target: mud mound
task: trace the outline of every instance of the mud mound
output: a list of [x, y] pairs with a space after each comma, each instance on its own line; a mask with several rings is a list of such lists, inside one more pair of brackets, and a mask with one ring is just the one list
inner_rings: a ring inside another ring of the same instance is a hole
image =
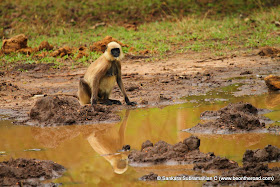
[[192, 163], [196, 162], [205, 161], [211, 158], [209, 155], [202, 153], [199, 151], [200, 141], [201, 140], [194, 136], [190, 136], [192, 137], [186, 139], [182, 142], [180, 142], [174, 145], [171, 145], [163, 141], [160, 141], [154, 144], [153, 144], [148, 140], [142, 144], [142, 146], [141, 151], [133, 151], [128, 155], [129, 160], [133, 163], [146, 163], [157, 164], [162, 163], [168, 161], [180, 161], [178, 162], [184, 161], [187, 163]]
[[49, 96], [38, 99], [35, 104], [30, 111], [29, 116], [31, 121], [35, 121], [43, 125], [54, 125], [61, 124], [66, 125], [77, 124], [94, 123], [102, 121], [117, 121], [121, 118], [117, 115], [112, 112], [112, 106], [98, 106], [97, 104], [95, 108], [91, 106], [81, 106], [76, 98], [72, 97], [58, 96]]
[[219, 118], [221, 114], [226, 113], [233, 113], [240, 112], [245, 113], [249, 115], [257, 115], [258, 111], [258, 109], [251, 104], [249, 103], [240, 103], [232, 104], [230, 103], [229, 105], [217, 111], [206, 111], [202, 113], [201, 114], [201, 118], [204, 119]]
[[189, 132], [204, 133], [224, 134], [229, 133], [242, 133], [250, 131], [261, 131], [259, 130], [268, 131], [265, 127], [265, 123], [261, 122], [263, 120], [267, 120], [266, 118], [258, 115], [258, 109], [248, 103], [238, 103], [236, 104], [231, 104], [217, 111], [206, 111], [201, 114], [202, 119], [214, 119], [214, 120], [207, 122], [203, 124], [200, 123], [192, 128], [185, 130]]
[[275, 91], [280, 90], [280, 76], [270, 75], [264, 78], [266, 84], [269, 89]]
[[52, 179], [60, 177], [65, 172], [65, 168], [62, 166], [58, 164], [51, 161], [40, 160], [34, 159], [28, 159], [20, 158], [18, 159], [12, 159], [8, 161], [0, 162], [0, 186], [35, 186], [42, 185], [40, 181], [45, 180]]
[[39, 51], [44, 50], [48, 50], [46, 51], [53, 50], [54, 47], [46, 41], [42, 41], [44, 42], [41, 42], [38, 48]]
[[280, 49], [272, 47], [263, 47], [263, 49], [262, 47], [258, 53], [258, 55], [263, 56], [276, 57], [280, 57]]
[[233, 161], [229, 161], [228, 159], [217, 157], [212, 153], [205, 154], [199, 151], [200, 141], [197, 137], [191, 136], [183, 141], [175, 144], [171, 145], [163, 141], [160, 141], [154, 144], [148, 140], [142, 144], [141, 151], [131, 151], [128, 157], [131, 165], [134, 165], [139, 163], [144, 164], [160, 164], [165, 163], [168, 161], [174, 161], [184, 164], [203, 163], [207, 163], [208, 168], [198, 165], [197, 168], [204, 169], [202, 168], [209, 169], [218, 169], [222, 168], [225, 169], [229, 169], [237, 167], [237, 163]]
[[9, 39], [4, 39], [3, 42], [1, 50], [1, 53], [7, 54], [12, 52], [16, 52], [18, 50], [23, 48], [27, 48], [27, 38], [24, 34], [20, 34], [20, 35], [15, 36]]
[[90, 55], [86, 52], [87, 48], [85, 47], [80, 47], [79, 50], [78, 54], [76, 58], [78, 58], [78, 59], [83, 57], [84, 56], [88, 57]]
[[[210, 186], [227, 185], [225, 186], [231, 185], [252, 186], [279, 186], [280, 184], [280, 168], [278, 167], [273, 168], [271, 169], [267, 167], [269, 166], [261, 163], [247, 163], [242, 167], [233, 169], [223, 173], [220, 177], [230, 177], [234, 176], [235, 180], [231, 179], [218, 181], [211, 181], [204, 184], [204, 186]], [[272, 177], [273, 175], [273, 179], [272, 181]], [[243, 178], [246, 177], [245, 179]]]
[[73, 55], [73, 49], [67, 46], [60, 48], [52, 53], [51, 54], [52, 57], [59, 57], [57, 56], [62, 57], [66, 55]]
[[110, 36], [106, 36], [105, 38], [100, 41], [98, 41], [94, 43], [92, 43], [94, 44], [90, 46], [90, 51], [94, 51], [102, 53], [104, 53], [106, 49], [107, 44], [114, 41], [115, 42], [119, 43], [122, 47], [129, 47], [128, 45], [124, 44], [121, 42]]
[[246, 151], [243, 157], [243, 162], [267, 162], [276, 161], [280, 160], [280, 149], [276, 147], [271, 145], [267, 145], [264, 149], [250, 150], [246, 150]]
[[199, 163], [195, 164], [194, 168], [192, 169], [196, 170], [200, 170], [198, 171], [204, 170], [202, 171], [211, 170], [217, 170], [230, 169], [237, 168], [238, 166], [237, 162], [229, 160], [230, 159], [217, 157], [205, 163]]

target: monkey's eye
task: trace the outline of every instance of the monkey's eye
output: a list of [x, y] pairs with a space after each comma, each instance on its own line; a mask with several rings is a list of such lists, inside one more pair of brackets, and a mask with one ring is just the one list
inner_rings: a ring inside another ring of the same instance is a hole
[[114, 48], [111, 50], [111, 54], [115, 57], [119, 57], [120, 53], [120, 49], [118, 48]]

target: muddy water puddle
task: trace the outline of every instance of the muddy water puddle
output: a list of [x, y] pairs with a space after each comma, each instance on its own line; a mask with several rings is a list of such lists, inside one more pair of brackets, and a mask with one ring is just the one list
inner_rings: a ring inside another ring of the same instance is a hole
[[[138, 181], [138, 178], [151, 172], [156, 173], [161, 176], [174, 176], [182, 174], [194, 175], [196, 174], [212, 176], [214, 174], [196, 173], [192, 170], [192, 165], [171, 165], [143, 166], [133, 167], [128, 165], [127, 158], [128, 152], [124, 152], [120, 151], [124, 145], [130, 145], [131, 149], [141, 149], [141, 145], [144, 141], [149, 140], [154, 143], [161, 140], [174, 144], [192, 135], [181, 130], [193, 127], [200, 121], [200, 114], [207, 110], [217, 110], [231, 102], [237, 102], [242, 101], [252, 103], [255, 107], [272, 110], [273, 111], [264, 115], [275, 121], [272, 125], [280, 125], [280, 94], [269, 94], [257, 96], [234, 97], [225, 90], [222, 92], [213, 92], [205, 96], [195, 96], [186, 98], [187, 103], [159, 108], [143, 109], [139, 109], [121, 112], [122, 120], [119, 124], [75, 125], [71, 126], [49, 127], [45, 128], [26, 126], [18, 126], [14, 125], [9, 121], [0, 121], [0, 162], [12, 158], [34, 158], [44, 160], [51, 160], [65, 166], [67, 170], [63, 177], [53, 181], [67, 185], [117, 185], [122, 184], [126, 186], [158, 184], [164, 186], [174, 185], [174, 181], [162, 182], [146, 182]], [[200, 151], [205, 153], [214, 151], [215, 155], [226, 157], [236, 161], [240, 164], [242, 163], [242, 156], [247, 149], [252, 149], [263, 148], [269, 144], [280, 147], [280, 134], [250, 133], [248, 134], [212, 135], [195, 134], [201, 139]], [[187, 181], [188, 185], [197, 186], [201, 186], [202, 182]], [[181, 181], [176, 184], [183, 186], [186, 182]], [[271, 163], [270, 166], [279, 166], [279, 163]]]

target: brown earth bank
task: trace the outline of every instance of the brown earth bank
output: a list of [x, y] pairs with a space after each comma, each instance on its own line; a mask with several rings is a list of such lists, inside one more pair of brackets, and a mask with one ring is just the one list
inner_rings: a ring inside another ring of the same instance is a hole
[[[211, 171], [213, 174], [213, 170], [222, 171], [217, 175], [217, 180], [211, 179], [205, 179], [206, 183], [203, 184], [203, 186], [227, 186], [231, 185], [252, 186], [280, 186], [280, 168], [278, 167], [269, 168], [267, 162], [276, 161], [280, 159], [279, 153], [280, 149], [276, 147], [271, 145], [267, 145], [264, 149], [251, 150], [247, 150], [244, 154], [243, 159], [243, 165], [244, 166], [240, 167], [236, 164], [231, 164], [230, 167], [221, 167], [222, 163], [226, 163], [225, 165], [227, 166], [229, 162], [225, 158], [221, 158], [217, 157], [205, 163], [199, 163], [194, 166], [193, 170], [200, 172], [206, 172]], [[139, 180], [148, 181], [162, 180], [164, 178], [152, 172], [151, 173], [143, 176], [139, 178]], [[195, 175], [187, 175], [183, 174], [176, 176], [172, 176], [178, 180], [191, 177], [195, 180], [194, 178], [197, 177], [203, 178], [203, 176], [199, 174]], [[235, 177], [235, 179], [231, 179], [219, 180], [219, 179], [224, 177]], [[216, 160], [222, 160], [221, 162], [217, 162]], [[246, 180], [242, 178], [247, 177]], [[173, 180], [171, 178], [167, 180]]]
[[146, 165], [165, 164], [169, 162], [174, 162], [177, 164], [195, 164], [194, 168], [198, 170], [202, 169], [206, 170], [215, 169], [230, 169], [238, 167], [238, 164], [225, 158], [216, 157], [213, 153], [203, 153], [199, 151], [200, 141], [197, 137], [193, 136], [187, 138], [182, 142], [176, 143], [178, 144], [171, 145], [163, 141], [160, 141], [154, 144], [148, 140], [142, 144], [141, 151], [134, 150], [129, 153], [128, 157], [130, 165]]
[[0, 162], [0, 186], [58, 186], [53, 183], [44, 183], [45, 179], [46, 180], [57, 178], [62, 176], [65, 171], [64, 167], [52, 161], [32, 159], [19, 158], [17, 159], [12, 159], [8, 161]]
[[[271, 74], [279, 75], [279, 60], [275, 58], [259, 56], [257, 50], [250, 54], [245, 54], [238, 56], [234, 55], [223, 57], [214, 57], [209, 54], [196, 53], [190, 52], [183, 54], [169, 55], [168, 60], [161, 60], [151, 63], [146, 61], [144, 56], [134, 56], [129, 53], [122, 63], [123, 81], [129, 97], [131, 101], [136, 101], [139, 105], [135, 107], [154, 107], [186, 102], [181, 98], [185, 96], [199, 95], [204, 94], [212, 90], [235, 84], [241, 85], [236, 92], [233, 93], [234, 96], [253, 95], [268, 93], [268, 89], [263, 78]], [[0, 114], [7, 115], [12, 119], [26, 122], [31, 120], [38, 120], [32, 125], [49, 125], [58, 119], [60, 114], [63, 115], [64, 111], [82, 110], [78, 104], [75, 97], [77, 92], [79, 79], [84, 75], [86, 68], [79, 67], [72, 69], [70, 65], [66, 65], [59, 69], [53, 69], [51, 64], [42, 64], [18, 64], [6, 71], [0, 72]], [[64, 98], [65, 102], [70, 102], [71, 104], [63, 104], [64, 109], [60, 108], [60, 104], [54, 106], [53, 110], [61, 109], [57, 114], [53, 112], [49, 113], [50, 116], [55, 115], [49, 119], [35, 114], [30, 110], [34, 107], [40, 111], [45, 109], [40, 109], [36, 105], [37, 100], [42, 100], [41, 95], [49, 99], [59, 95], [58, 99]], [[93, 110], [88, 105], [83, 110], [91, 110], [91, 118], [92, 122], [109, 121], [117, 120], [116, 116], [106, 117], [100, 117], [99, 114], [105, 114]], [[269, 92], [267, 99], [267, 105], [277, 105], [280, 97], [279, 92]], [[62, 124], [88, 123], [85, 116], [76, 120], [67, 119], [58, 122]], [[117, 85], [113, 90], [111, 98], [120, 100], [124, 103], [122, 95]], [[107, 109], [113, 112], [129, 108], [126, 104], [120, 106], [114, 105]], [[50, 121], [44, 121], [45, 118]]]
[[84, 56], [88, 56], [88, 52], [91, 51], [95, 51], [100, 53], [104, 53], [106, 48], [107, 44], [113, 41], [118, 43], [123, 47], [130, 47], [126, 44], [124, 44], [111, 36], [107, 36], [101, 40], [96, 42], [95, 42], [87, 48], [83, 46], [79, 47], [80, 48], [64, 46], [65, 47], [55, 47], [52, 45], [47, 42], [49, 41], [42, 41], [38, 47], [33, 47], [35, 48], [28, 47], [27, 43], [28, 41], [28, 37], [23, 34], [21, 34], [13, 37], [9, 39], [4, 39], [3, 42], [2, 47], [0, 51], [0, 55], [6, 55], [12, 53], [22, 53], [28, 55], [34, 55], [31, 57], [39, 58], [43, 58], [47, 56], [54, 57], [63, 57], [66, 55], [73, 56], [77, 53], [76, 59], [77, 58], [81, 58]]
[[271, 120], [261, 115], [258, 115], [259, 111], [260, 113], [269, 112], [262, 109], [258, 109], [252, 105], [248, 103], [244, 103], [240, 102], [242, 103], [231, 104], [217, 111], [205, 111], [200, 115], [202, 119], [214, 119], [214, 120], [207, 122], [203, 124], [199, 123], [195, 126], [191, 128], [183, 131], [194, 133], [199, 133], [222, 134], [241, 133], [252, 132], [270, 132], [268, 131], [274, 132], [270, 129], [265, 127], [265, 123], [271, 123]]

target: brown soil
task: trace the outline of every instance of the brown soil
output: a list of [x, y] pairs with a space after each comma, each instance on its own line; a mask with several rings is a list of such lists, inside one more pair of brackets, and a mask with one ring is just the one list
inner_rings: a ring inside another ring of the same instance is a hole
[[[230, 180], [219, 180], [219, 178], [216, 180], [213, 179], [203, 184], [203, 186], [229, 186], [233, 185], [244, 186], [280, 186], [280, 167], [269, 168], [267, 164], [262, 162], [270, 162], [279, 159], [279, 153], [280, 149], [274, 146], [268, 145], [263, 149], [251, 150], [247, 150], [243, 157], [243, 166], [239, 168], [238, 164], [225, 158], [216, 157], [211, 160], [204, 163], [199, 163], [195, 164], [193, 170], [203, 172], [207, 172], [210, 170], [224, 171], [220, 175], [219, 173], [218, 177], [245, 177], [269, 177], [273, 176], [275, 180], [256, 180], [248, 179], [244, 180], [240, 179]], [[162, 178], [157, 174], [152, 173], [143, 176], [138, 180], [149, 181], [154, 181], [158, 178]], [[175, 177], [189, 177], [189, 175], [182, 174]], [[200, 177], [202, 176], [196, 175], [195, 177]]]
[[4, 39], [3, 42], [2, 47], [0, 53], [9, 54], [7, 53], [16, 52], [18, 50], [25, 48], [27, 48], [27, 38], [24, 34], [20, 34], [20, 35], [15, 36], [9, 39]]
[[77, 98], [69, 96], [70, 97], [64, 96], [47, 96], [37, 100], [35, 104], [31, 109], [29, 114], [30, 118], [24, 122], [27, 123], [36, 125], [51, 126], [63, 124], [63, 125], [80, 124], [96, 123], [108, 120], [113, 121], [119, 121], [119, 116], [113, 113], [112, 106], [97, 105], [93, 108], [94, 107], [88, 105], [84, 106], [80, 105]]
[[0, 186], [31, 186], [48, 185], [52, 186], [56, 184], [42, 184], [42, 181], [45, 180], [57, 178], [61, 176], [65, 172], [65, 168], [62, 166], [58, 164], [51, 161], [32, 159], [19, 158], [17, 159], [12, 159], [8, 161], [0, 162]]
[[183, 164], [191, 164], [196, 163], [195, 168], [198, 169], [206, 169], [204, 170], [213, 169], [229, 169], [238, 167], [238, 164], [225, 158], [216, 157], [213, 153], [206, 154], [199, 151], [200, 141], [197, 137], [191, 136], [183, 141], [178, 143], [174, 145], [171, 145], [163, 141], [160, 141], [154, 144], [148, 140], [142, 144], [141, 151], [131, 151], [128, 157], [131, 165], [140, 164], [163, 164], [169, 161], [174, 161]]
[[[265, 75], [279, 72], [279, 62], [268, 57], [261, 57], [257, 55], [247, 55], [236, 57], [232, 56], [221, 58], [217, 58], [209, 57], [209, 54], [188, 53], [188, 54], [171, 55], [168, 60], [163, 60], [151, 63], [145, 61], [146, 56], [135, 56], [129, 55], [122, 61], [122, 67], [123, 81], [129, 97], [131, 101], [136, 101], [139, 107], [154, 107], [182, 102], [185, 102], [182, 97], [190, 95], [199, 95], [207, 93], [209, 91], [234, 84], [243, 84], [234, 95], [236, 96], [260, 94], [267, 93], [268, 89], [262, 77]], [[87, 68], [76, 67], [71, 69], [72, 60], [68, 58], [69, 68], [67, 65], [58, 69], [53, 69], [51, 64], [34, 64], [26, 65], [22, 63], [2, 72], [0, 78], [1, 91], [0, 96], [0, 102], [1, 114], [9, 115], [13, 119], [27, 119], [29, 112], [36, 102], [37, 98], [33, 99], [35, 95], [47, 95], [51, 96], [62, 95], [76, 95], [80, 77], [83, 76]], [[277, 105], [280, 97], [278, 93], [270, 93], [266, 101], [268, 105]], [[113, 90], [111, 98], [120, 100], [124, 103], [122, 94], [116, 84]], [[131, 108], [124, 104], [120, 106], [113, 105], [112, 112], [124, 109]], [[240, 77], [245, 68], [253, 73], [249, 75], [242, 75], [242, 79], [235, 79], [235, 77]], [[27, 71], [18, 71], [20, 70], [29, 70]]]
[[271, 145], [267, 145], [264, 149], [251, 150], [247, 150], [244, 155], [243, 158], [243, 162], [256, 162], [256, 163], [260, 162], [264, 162], [279, 161], [280, 159], [280, 149], [276, 147]]
[[62, 57], [66, 55], [71, 55], [69, 56], [73, 55], [73, 49], [67, 46], [60, 48], [57, 50], [56, 50], [50, 54], [50, 56], [55, 57]]
[[193, 169], [197, 171], [217, 170], [231, 169], [239, 167], [238, 166], [238, 164], [234, 161], [232, 161], [226, 158], [225, 158], [216, 157], [211, 160], [207, 162], [203, 163], [199, 163], [195, 164], [194, 168]]
[[126, 44], [124, 44], [116, 39], [110, 36], [106, 36], [105, 38], [100, 41], [98, 41], [94, 43], [90, 46], [90, 51], [94, 51], [102, 53], [104, 53], [106, 49], [107, 44], [113, 41], [118, 43], [123, 47], [130, 47]]
[[201, 118], [211, 119], [215, 118], [215, 120], [210, 121], [203, 124], [200, 123], [195, 126], [185, 131], [189, 131], [187, 132], [202, 133], [224, 134], [227, 133], [243, 133], [245, 132], [266, 130], [264, 122], [260, 122], [265, 118], [258, 115], [258, 109], [248, 103], [239, 103], [235, 104], [231, 104], [217, 111], [206, 111], [201, 114]]
[[248, 162], [242, 167], [230, 170], [226, 172], [222, 173], [221, 177], [226, 177], [231, 176], [238, 177], [242, 177], [246, 176], [247, 177], [269, 177], [273, 176], [275, 180], [257, 180], [251, 181], [253, 180], [234, 180], [214, 181], [207, 182], [203, 185], [206, 186], [216, 186], [220, 185], [225, 186], [231, 185], [246, 186], [279, 186], [280, 184], [280, 169], [279, 167], [269, 168], [268, 165], [261, 163], [254, 163]]
[[41, 42], [38, 48], [39, 51], [43, 50], [47, 50], [48, 51], [53, 50], [54, 46], [53, 48], [53, 45], [50, 44], [46, 41], [42, 41], [44, 42]]

